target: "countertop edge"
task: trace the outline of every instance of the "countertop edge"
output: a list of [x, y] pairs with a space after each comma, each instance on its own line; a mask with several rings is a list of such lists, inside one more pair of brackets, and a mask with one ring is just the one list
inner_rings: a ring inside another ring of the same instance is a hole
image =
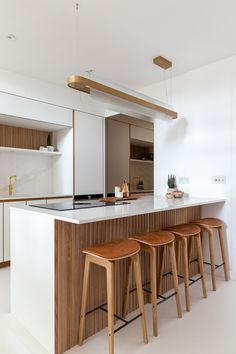
[[[192, 202], [181, 205], [172, 205], [174, 206], [169, 205], [166, 207], [157, 208], [152, 210], [147, 209], [130, 211], [125, 214], [114, 215], [106, 216], [91, 217], [91, 219], [81, 220], [64, 215], [59, 215], [59, 213], [67, 213], [68, 211], [61, 212], [57, 211], [55, 212], [53, 211], [34, 208], [30, 206], [12, 206], [11, 209], [16, 209], [21, 211], [35, 214], [39, 214], [42, 216], [48, 217], [55, 220], [63, 221], [76, 224], [81, 224], [92, 223], [101, 221], [110, 220], [121, 218], [130, 217], [137, 215], [142, 215], [171, 210], [188, 208], [190, 207], [208, 205], [213, 204], [224, 203], [227, 201], [224, 199], [215, 199], [209, 198], [209, 200], [200, 200], [200, 197], [198, 202]], [[147, 198], [146, 196], [142, 198]], [[109, 206], [105, 208], [110, 208]], [[123, 206], [118, 206], [121, 207]]]

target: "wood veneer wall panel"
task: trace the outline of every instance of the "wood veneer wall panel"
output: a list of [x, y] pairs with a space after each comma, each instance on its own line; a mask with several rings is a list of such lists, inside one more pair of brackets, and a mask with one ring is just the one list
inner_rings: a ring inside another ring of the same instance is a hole
[[[74, 224], [61, 221], [55, 221], [55, 326], [56, 354], [61, 354], [78, 343], [79, 318], [80, 310], [80, 299], [81, 295], [84, 263], [84, 256], [81, 251], [90, 246], [119, 239], [126, 239], [131, 236], [137, 234], [156, 230], [173, 225], [188, 222], [200, 217], [200, 207], [188, 208], [168, 211], [159, 213], [155, 213], [86, 224]], [[88, 299], [87, 306], [88, 311], [106, 302], [106, 283], [105, 270], [101, 267], [94, 265], [91, 268]], [[88, 337], [107, 326], [107, 314], [99, 309], [86, 316], [86, 321], [85, 336]], [[121, 315], [121, 310], [123, 295], [126, 270], [126, 260], [116, 262], [116, 313]], [[143, 283], [149, 282], [149, 259], [147, 253], [141, 255]], [[136, 291], [130, 295], [129, 312], [131, 312], [137, 308]], [[173, 287], [171, 277], [165, 277], [163, 284], [165, 291]], [[170, 266], [168, 253], [165, 262], [165, 270], [169, 270]], [[149, 296], [145, 292], [145, 303], [149, 302]], [[197, 272], [196, 266], [192, 268], [192, 274]], [[193, 251], [195, 254], [195, 247]]]
[[19, 148], [29, 149], [33, 149], [38, 150], [41, 145], [47, 145], [47, 138], [49, 133], [48, 132], [30, 129], [16, 127], [12, 126], [0, 125], [0, 146]]

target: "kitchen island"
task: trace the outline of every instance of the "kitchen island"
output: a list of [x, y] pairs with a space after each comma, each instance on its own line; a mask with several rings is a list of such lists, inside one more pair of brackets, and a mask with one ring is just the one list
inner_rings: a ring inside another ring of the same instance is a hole
[[[78, 344], [79, 319], [84, 257], [81, 250], [93, 245], [119, 239], [125, 239], [132, 235], [156, 230], [173, 225], [190, 222], [200, 217], [203, 206], [213, 207], [217, 204], [222, 208], [225, 200], [209, 198], [188, 198], [168, 200], [163, 197], [143, 197], [128, 204], [62, 212], [32, 207], [12, 207], [11, 212], [11, 312], [18, 320], [39, 342], [48, 354], [61, 354]], [[105, 311], [98, 310], [100, 306], [106, 302], [105, 271], [95, 266], [91, 269], [90, 284], [86, 322], [86, 338], [107, 326]], [[120, 261], [116, 268], [116, 314], [121, 315], [121, 306], [124, 287], [125, 261]], [[149, 281], [148, 256], [144, 253], [141, 258], [143, 281], [146, 285]], [[135, 292], [131, 292], [130, 297], [129, 312], [134, 311], [137, 307]], [[164, 292], [173, 287], [171, 277], [166, 276], [164, 282]], [[193, 262], [190, 271], [191, 276], [199, 271], [197, 264]], [[168, 257], [165, 263], [166, 272], [169, 268]], [[149, 302], [149, 295], [145, 294], [145, 303]], [[193, 247], [192, 253], [195, 258], [196, 251]]]

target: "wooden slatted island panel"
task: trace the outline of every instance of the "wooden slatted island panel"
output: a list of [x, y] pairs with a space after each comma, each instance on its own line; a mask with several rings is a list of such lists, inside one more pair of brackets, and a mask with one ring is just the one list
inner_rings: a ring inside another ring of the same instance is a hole
[[[90, 246], [114, 240], [125, 239], [133, 235], [161, 229], [173, 225], [187, 223], [201, 217], [201, 205], [223, 203], [223, 200], [197, 199], [187, 199], [184, 204], [178, 201], [171, 205], [164, 200], [153, 203], [153, 197], [144, 197], [143, 200], [134, 201], [129, 205], [100, 208], [83, 211], [57, 212], [41, 210], [32, 207], [12, 208], [12, 290], [13, 288], [11, 303], [13, 313], [18, 319], [47, 350], [51, 354], [61, 354], [78, 344], [79, 320], [84, 261], [82, 250]], [[106, 301], [105, 270], [93, 264], [90, 274], [89, 291], [87, 312], [107, 302]], [[86, 337], [91, 336], [107, 326], [107, 314], [103, 311], [97, 310], [86, 315]], [[125, 277], [126, 261], [119, 261], [116, 265], [116, 314], [121, 315], [121, 307], [123, 296]], [[149, 277], [149, 260], [147, 254], [142, 254], [141, 259], [143, 283], [148, 287]], [[28, 251], [37, 243], [38, 250], [32, 250], [31, 266], [26, 272], [25, 250], [21, 249], [27, 244]], [[130, 294], [129, 313], [138, 308], [135, 291]], [[172, 277], [166, 276], [163, 283], [164, 292], [173, 288]], [[198, 267], [195, 261], [191, 266], [190, 276], [198, 273]], [[165, 271], [170, 271], [169, 257], [167, 252], [165, 263]], [[29, 287], [27, 282], [31, 279], [36, 284], [36, 288]], [[149, 303], [149, 294], [145, 292], [145, 303]], [[196, 249], [193, 245], [192, 257], [196, 257]], [[33, 323], [34, 318], [39, 318], [37, 326]], [[20, 303], [17, 297], [24, 298], [24, 301]], [[159, 256], [157, 252], [157, 264], [159, 268]], [[24, 306], [27, 311], [23, 315]], [[182, 273], [181, 266], [178, 273]]]

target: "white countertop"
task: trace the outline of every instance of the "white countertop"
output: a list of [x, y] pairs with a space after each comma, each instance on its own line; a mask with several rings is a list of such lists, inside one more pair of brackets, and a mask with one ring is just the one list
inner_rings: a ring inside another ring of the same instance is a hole
[[32, 200], [49, 199], [64, 198], [68, 197], [68, 198], [72, 197], [72, 195], [64, 194], [43, 193], [41, 194], [25, 194], [27, 195], [21, 194], [14, 194], [11, 196], [10, 196], [6, 194], [0, 194], [0, 202], [5, 202], [9, 201], [9, 202], [13, 201], [22, 200]]
[[13, 207], [25, 212], [41, 214], [41, 215], [55, 219], [69, 222], [79, 224], [94, 222], [125, 217], [150, 213], [195, 206], [219, 203], [224, 203], [225, 199], [209, 198], [201, 198], [189, 197], [178, 199], [167, 199], [161, 196], [148, 196], [144, 197], [140, 197], [138, 200], [130, 201], [130, 204], [112, 206], [66, 211], [57, 211], [38, 208], [31, 206]]

